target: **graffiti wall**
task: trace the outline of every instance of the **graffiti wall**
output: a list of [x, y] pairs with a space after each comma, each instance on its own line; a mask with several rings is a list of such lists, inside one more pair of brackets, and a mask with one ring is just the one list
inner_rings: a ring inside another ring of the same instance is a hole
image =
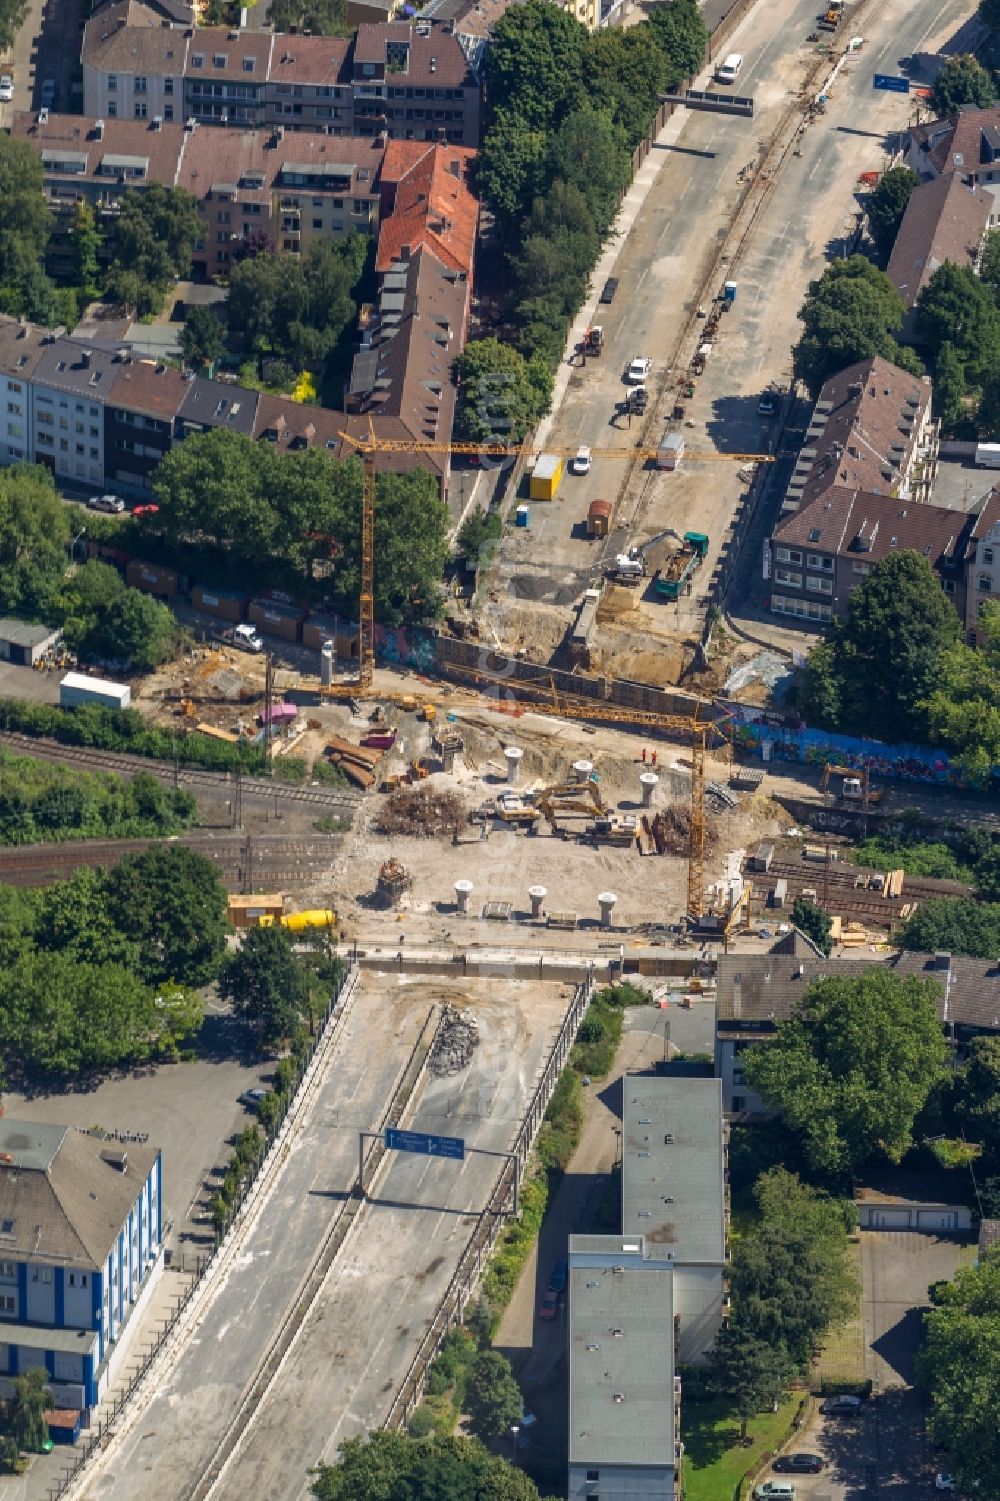
[[790, 728], [751, 706], [729, 705], [734, 713], [733, 729], [734, 745], [767, 761], [791, 761], [820, 768], [829, 762], [861, 770], [866, 765], [874, 779], [895, 779], [955, 786], [962, 785], [957, 767], [952, 765], [946, 752], [912, 745], [888, 746], [881, 742], [811, 729], [805, 725]]

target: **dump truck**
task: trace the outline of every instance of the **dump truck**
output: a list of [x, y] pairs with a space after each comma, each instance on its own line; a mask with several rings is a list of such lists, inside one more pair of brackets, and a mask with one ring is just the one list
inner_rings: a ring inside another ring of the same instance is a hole
[[684, 534], [681, 547], [654, 576], [654, 590], [660, 598], [677, 601], [690, 583], [693, 576], [709, 551], [709, 537], [705, 534], [689, 531]]
[[840, 10], [835, 8], [830, 8], [818, 19], [818, 25], [821, 30], [835, 31], [838, 27], [842, 18], [842, 14]]

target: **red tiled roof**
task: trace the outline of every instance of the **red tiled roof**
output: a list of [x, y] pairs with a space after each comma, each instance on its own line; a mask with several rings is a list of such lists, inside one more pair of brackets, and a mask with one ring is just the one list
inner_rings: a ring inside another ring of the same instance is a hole
[[106, 399], [109, 405], [123, 408], [155, 417], [172, 419], [176, 416], [188, 392], [189, 383], [178, 369], [146, 360], [130, 360], [121, 364]]
[[958, 174], [950, 173], [915, 188], [910, 198], [896, 238], [886, 272], [910, 309], [915, 305], [920, 292], [942, 263], [947, 262], [973, 270], [995, 201], [989, 191], [967, 187]]
[[428, 248], [446, 268], [472, 275], [479, 204], [467, 187], [467, 175], [475, 152], [455, 146], [389, 141], [383, 164], [383, 183], [397, 184], [392, 212], [382, 221], [376, 261], [376, 271], [384, 272], [397, 261], [421, 247]]

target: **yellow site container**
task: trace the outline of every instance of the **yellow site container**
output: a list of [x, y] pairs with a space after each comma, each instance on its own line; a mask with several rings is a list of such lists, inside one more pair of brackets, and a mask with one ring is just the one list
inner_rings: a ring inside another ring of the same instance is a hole
[[547, 501], [554, 500], [563, 474], [563, 460], [561, 456], [542, 453], [538, 458], [530, 477], [529, 486], [529, 495], [532, 500]]

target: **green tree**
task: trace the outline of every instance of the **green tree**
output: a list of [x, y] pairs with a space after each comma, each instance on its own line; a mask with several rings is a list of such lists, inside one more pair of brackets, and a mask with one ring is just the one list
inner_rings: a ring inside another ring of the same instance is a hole
[[241, 261], [232, 269], [226, 311], [230, 330], [242, 334], [254, 351], [288, 360], [295, 367], [324, 360], [357, 312], [352, 292], [363, 271], [368, 250], [364, 237], [354, 232], [341, 242], [315, 241], [305, 259], [268, 251]]
[[161, 1050], [169, 1054], [175, 1054], [180, 1045], [198, 1033], [204, 1021], [204, 1003], [198, 992], [188, 987], [169, 982], [158, 987], [153, 1002], [158, 1018], [158, 1043]]
[[178, 633], [176, 618], [168, 608], [150, 596], [125, 585], [115, 569], [92, 559], [74, 572], [62, 590], [62, 604], [65, 611], [63, 630], [68, 645], [83, 655], [107, 659], [123, 659], [139, 670], [150, 669], [165, 660], [176, 648]]
[[456, 363], [456, 375], [459, 385], [457, 429], [465, 440], [519, 444], [550, 407], [554, 381], [543, 361], [537, 357], [527, 360], [509, 345], [494, 338], [469, 341]]
[[856, 1285], [846, 1259], [848, 1229], [851, 1222], [851, 1206], [809, 1187], [780, 1167], [762, 1174], [753, 1190], [761, 1211], [760, 1219], [734, 1246], [730, 1275], [733, 1310], [730, 1323], [743, 1337], [769, 1346], [778, 1354], [787, 1353], [788, 1375], [802, 1373], [827, 1329], [841, 1323], [856, 1305]]
[[963, 1494], [1000, 1494], [1000, 1433], [995, 1416], [1000, 1407], [1000, 1257], [994, 1249], [975, 1266], [960, 1269], [953, 1282], [938, 1290], [935, 1306], [925, 1316], [925, 1344], [918, 1357], [917, 1378], [930, 1399], [930, 1424], [933, 1437], [949, 1451], [947, 1469], [954, 1473]]
[[659, 106], [660, 96], [666, 86], [670, 65], [653, 28], [646, 23], [626, 29], [611, 27], [589, 34], [584, 45], [583, 74], [587, 81], [586, 97], [594, 107], [607, 113], [623, 129], [628, 149], [633, 150], [646, 135]]
[[66, 545], [69, 540], [69, 518], [67, 508], [56, 493], [50, 472], [44, 467], [19, 464], [0, 470], [0, 607], [6, 614], [23, 615], [30, 619], [51, 619], [56, 593], [61, 583], [66, 564]]
[[943, 117], [957, 114], [963, 106], [973, 105], [979, 108], [987, 108], [995, 102], [997, 94], [993, 76], [970, 54], [958, 54], [947, 57], [936, 79], [932, 93], [932, 106], [938, 116]]
[[12, 47], [15, 39], [27, 16], [29, 8], [29, 0], [3, 0], [0, 4], [0, 48], [7, 52]]
[[190, 276], [193, 247], [204, 233], [198, 200], [186, 190], [151, 182], [141, 190], [127, 190], [122, 197], [120, 211], [114, 223], [110, 239], [113, 262], [108, 284], [126, 306], [134, 300], [130, 295], [139, 286], [134, 301], [146, 311], [146, 304], [159, 306], [164, 292], [174, 279]]
[[26, 1075], [65, 1077], [113, 1068], [146, 1057], [159, 1030], [152, 996], [135, 974], [114, 963], [81, 963], [68, 952], [27, 954], [0, 978], [0, 1017], [9, 1053]]
[[922, 952], [947, 952], [979, 958], [994, 958], [1000, 951], [1000, 903], [983, 903], [970, 898], [931, 898], [921, 903], [916, 911], [904, 923], [899, 934], [899, 943], [904, 949]]
[[695, 0], [671, 0], [671, 3], [655, 6], [650, 13], [650, 26], [667, 61], [666, 89], [673, 89], [685, 81], [694, 78], [704, 64], [709, 40], [709, 32]]
[[82, 198], [76, 204], [69, 233], [69, 240], [73, 259], [74, 279], [84, 298], [90, 300], [99, 294], [99, 254], [102, 237], [97, 227], [93, 208]]
[[228, 957], [223, 966], [219, 981], [219, 994], [231, 1002], [235, 1014], [250, 1024], [264, 1045], [275, 1044], [290, 1036], [308, 1007], [309, 991], [309, 971], [295, 952], [292, 936], [285, 927], [274, 925], [267, 927], [253, 927], [248, 930], [239, 949]]
[[226, 350], [225, 334], [218, 315], [211, 307], [195, 306], [188, 312], [180, 337], [180, 346], [186, 364], [195, 369], [202, 369], [213, 364], [222, 357]]
[[[950, 341], [946, 340], [938, 347], [934, 364], [933, 401], [933, 415], [941, 421], [944, 430], [954, 431], [967, 414], [967, 383], [964, 363], [958, 351]], [[1000, 386], [996, 393], [1000, 397]]]
[[792, 920], [794, 925], [811, 940], [824, 955], [829, 956], [832, 950], [832, 920], [822, 907], [806, 898], [800, 897], [794, 903]]
[[543, 187], [546, 171], [547, 133], [542, 129], [529, 126], [514, 108], [498, 108], [494, 112], [476, 160], [476, 177], [480, 193], [500, 220], [511, 228], [526, 216], [536, 195]]
[[509, 1361], [497, 1351], [483, 1350], [476, 1358], [468, 1384], [466, 1396], [466, 1406], [474, 1433], [483, 1440], [495, 1439], [506, 1435], [513, 1424], [519, 1421], [524, 1411], [523, 1399]]
[[884, 263], [890, 257], [902, 219], [912, 193], [919, 184], [919, 176], [906, 166], [896, 166], [883, 174], [877, 186], [868, 199], [867, 212], [870, 231], [879, 256]]
[[980, 622], [984, 635], [982, 649], [976, 650], [958, 640], [943, 650], [939, 658], [936, 682], [921, 705], [926, 715], [930, 743], [946, 747], [955, 758], [967, 779], [984, 786], [989, 784], [993, 769], [1000, 764], [1000, 605], [992, 602], [983, 606]]
[[744, 1064], [747, 1081], [802, 1139], [805, 1159], [813, 1170], [834, 1179], [844, 1177], [880, 1154], [897, 1162], [910, 1145], [913, 1122], [942, 1073], [947, 1050], [935, 1004], [941, 994], [934, 982], [907, 978], [875, 965], [856, 978], [827, 978], [809, 986], [796, 1013], [779, 1027], [775, 1041], [748, 1050]]
[[571, 112], [563, 119], [551, 140], [549, 158], [551, 175], [555, 179], [577, 187], [584, 196], [599, 236], [603, 237], [614, 219], [621, 197], [631, 178], [631, 159], [625, 132], [607, 111], [592, 108], [588, 105]]
[[500, 513], [477, 508], [467, 515], [459, 531], [456, 544], [459, 555], [476, 566], [484, 566], [488, 561], [503, 530]]
[[[993, 289], [995, 296], [1000, 288], [1000, 230], [990, 229], [985, 234], [980, 254], [979, 274], [981, 279]], [[1000, 6], [1000, 0], [996, 1]]]
[[45, 1415], [46, 1411], [52, 1404], [52, 1395], [47, 1386], [47, 1372], [41, 1368], [34, 1368], [14, 1378], [12, 1394], [8, 1411], [8, 1421], [12, 1435], [21, 1450], [40, 1451], [49, 1435]]
[[417, 1441], [403, 1434], [376, 1431], [365, 1439], [357, 1438], [341, 1443], [337, 1465], [319, 1465], [311, 1491], [317, 1501], [419, 1501], [511, 1501], [538, 1501], [538, 1490], [520, 1469], [490, 1453], [478, 1440], [437, 1436]]
[[112, 963], [130, 970], [138, 969], [140, 959], [138, 945], [119, 930], [112, 919], [108, 905], [107, 872], [83, 867], [66, 880], [54, 883], [38, 893], [31, 931], [39, 950], [68, 955], [75, 963], [88, 964]]
[[943, 343], [951, 344], [963, 366], [967, 385], [978, 385], [995, 366], [1000, 338], [1000, 314], [991, 289], [980, 280], [968, 266], [957, 266], [946, 260], [934, 273], [919, 295], [917, 303], [916, 330], [923, 344], [935, 355]]
[[960, 1115], [971, 1139], [982, 1143], [985, 1155], [992, 1160], [1000, 1159], [1000, 1036], [974, 1038], [970, 1046], [968, 1059], [961, 1072], [958, 1094]]
[[783, 1387], [789, 1377], [791, 1364], [787, 1351], [766, 1339], [741, 1327], [738, 1322], [730, 1322], [720, 1330], [711, 1354], [709, 1370], [711, 1384], [719, 1393], [731, 1397], [740, 1421], [740, 1438], [745, 1441], [750, 1420], [762, 1411], [770, 1408], [780, 1400]]
[[502, 109], [517, 115], [529, 129], [548, 131], [555, 127], [577, 96], [587, 31], [573, 16], [543, 0], [529, 0], [504, 14], [494, 28], [486, 63], [485, 92], [491, 114]]
[[852, 592], [846, 618], [835, 623], [829, 639], [816, 655], [816, 682], [810, 653], [802, 689], [802, 703], [806, 712], [825, 706], [837, 713], [836, 728], [892, 742], [923, 741], [929, 725], [925, 705], [937, 687], [942, 653], [956, 642], [961, 632], [958, 616], [942, 590], [927, 558], [910, 550], [891, 554], [879, 562], [860, 586]]
[[347, 17], [345, 0], [271, 0], [268, 13], [268, 20], [276, 34], [295, 30], [306, 35], [346, 36], [351, 34], [351, 27]]
[[154, 986], [169, 980], [188, 986], [202, 986], [215, 978], [224, 955], [228, 930], [226, 893], [213, 863], [200, 853], [177, 845], [161, 845], [123, 859], [108, 875], [109, 911], [118, 929], [140, 947], [140, 972]]
[[[28, 143], [3, 134], [0, 138], [0, 202], [4, 205], [0, 220], [0, 283], [19, 283], [27, 272], [41, 265], [54, 219], [44, 196], [41, 155]], [[0, 21], [0, 36], [3, 29]]]
[[819, 279], [809, 283], [806, 299], [799, 314], [805, 329], [794, 350], [794, 376], [805, 383], [814, 399], [827, 378], [852, 364], [878, 354], [903, 369], [922, 374], [922, 369], [910, 350], [899, 347], [894, 336], [901, 327], [906, 309], [902, 298], [890, 280], [864, 256], [856, 255], [830, 264]]

